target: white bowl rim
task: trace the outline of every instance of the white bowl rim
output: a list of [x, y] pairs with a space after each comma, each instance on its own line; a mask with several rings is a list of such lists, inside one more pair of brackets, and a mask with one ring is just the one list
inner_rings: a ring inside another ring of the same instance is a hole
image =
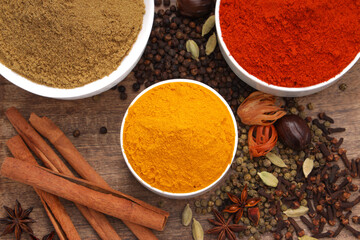
[[[169, 80], [162, 81], [151, 86], [145, 89], [139, 94], [136, 97], [130, 104], [125, 113], [122, 122], [120, 132], [120, 140], [121, 150], [125, 161], [127, 165], [131, 172], [140, 183], [150, 190], [162, 196], [166, 196], [170, 198], [189, 198], [194, 197], [206, 192], [216, 185], [227, 173], [232, 163], [235, 156], [237, 150], [238, 140], [238, 134], [237, 123], [233, 113], [230, 107], [223, 97], [217, 92], [206, 84], [194, 80], [184, 79], [173, 79]], [[174, 193], [161, 190], [154, 187], [149, 184], [140, 177], [134, 170], [128, 160], [125, 153], [123, 146], [123, 129], [125, 124], [125, 120], [127, 116], [129, 109], [141, 96], [150, 90], [158, 86], [170, 83], [174, 83], [175, 82], [179, 82], [192, 83], [204, 87], [209, 90], [217, 96], [223, 103], [226, 107], [232, 119], [234, 125], [235, 135], [235, 140], [233, 153], [231, 161], [220, 177], [212, 183], [204, 188], [193, 192], [185, 193]]]
[[45, 97], [66, 100], [78, 99], [89, 97], [109, 89], [127, 76], [133, 69], [140, 59], [148, 41], [152, 28], [154, 16], [154, 1], [150, 0], [144, 0], [145, 8], [145, 13], [143, 17], [142, 27], [135, 41], [127, 54], [123, 59], [117, 69], [107, 76], [87, 84], [83, 86], [70, 89], [66, 89], [51, 87], [36, 83], [11, 70], [11, 69], [0, 63], [0, 74], [9, 81], [15, 85], [31, 93]]
[[354, 59], [339, 73], [335, 76], [328, 80], [317, 84], [305, 87], [294, 88], [277, 86], [278, 85], [269, 84], [248, 73], [245, 69], [240, 66], [238, 62], [234, 59], [227, 47], [223, 39], [220, 24], [220, 6], [221, 0], [218, 0], [216, 4], [215, 11], [215, 22], [218, 39], [224, 50], [227, 56], [234, 65], [245, 75], [249, 78], [254, 81], [258, 84], [264, 87], [268, 87], [274, 90], [285, 92], [293, 93], [311, 91], [322, 88], [329, 85], [329, 86], [345, 74], [348, 70], [352, 68], [355, 63], [360, 59], [360, 52], [356, 55]]

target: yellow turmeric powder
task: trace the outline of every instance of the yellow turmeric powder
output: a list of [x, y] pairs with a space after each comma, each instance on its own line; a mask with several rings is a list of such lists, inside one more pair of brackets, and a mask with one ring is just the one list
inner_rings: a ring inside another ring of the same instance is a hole
[[235, 141], [235, 128], [230, 114], [226, 106], [214, 93], [202, 86], [189, 82], [170, 82], [155, 87], [144, 94], [129, 108], [125, 121], [123, 131], [123, 148], [130, 164], [139, 177], [152, 186], [161, 190], [174, 193], [189, 193], [205, 188], [218, 179], [232, 161]]

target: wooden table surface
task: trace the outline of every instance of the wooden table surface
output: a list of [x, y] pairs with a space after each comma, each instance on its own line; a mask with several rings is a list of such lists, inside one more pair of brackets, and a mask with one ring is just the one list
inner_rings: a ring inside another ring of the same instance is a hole
[[[134, 81], [131, 76], [121, 83], [127, 87], [128, 98], [124, 101], [119, 99], [119, 93], [115, 90], [110, 90], [101, 94], [99, 100], [95, 101], [91, 98], [69, 101], [64, 101], [45, 98], [31, 94], [12, 84], [0, 75], [0, 109], [1, 113], [0, 122], [0, 164], [4, 158], [11, 155], [5, 144], [6, 141], [16, 134], [14, 129], [4, 115], [4, 111], [11, 106], [16, 107], [27, 119], [32, 111], [41, 116], [46, 116], [53, 120], [65, 133], [89, 162], [113, 188], [155, 205], [164, 200], [163, 209], [170, 212], [170, 217], [164, 232], [155, 232], [159, 239], [191, 239], [191, 227], [182, 227], [181, 222], [181, 212], [186, 203], [193, 203], [194, 199], [184, 200], [173, 200], [164, 198], [152, 193], [140, 185], [127, 168], [121, 153], [119, 134], [122, 118], [129, 104], [139, 92], [133, 92], [131, 86]], [[311, 102], [316, 108], [308, 114], [314, 115], [323, 110], [334, 118], [336, 126], [346, 127], [346, 132], [338, 135], [345, 137], [344, 146], [348, 151], [349, 158], [359, 157], [360, 141], [360, 62], [358, 62], [340, 81], [320, 93], [301, 98], [300, 101], [305, 104]], [[33, 231], [40, 237], [50, 232], [53, 228], [37, 196], [31, 187], [0, 177], [0, 205], [13, 206], [16, 198], [22, 203], [24, 209], [33, 205], [34, 209], [31, 215], [37, 222], [32, 224]], [[83, 240], [84, 239], [98, 239], [96, 234], [72, 203], [64, 200], [63, 202]], [[109, 217], [111, 223], [123, 239], [136, 239], [119, 219]], [[194, 217], [200, 221], [205, 229], [210, 228], [206, 220], [213, 215], [200, 215], [194, 213]], [[353, 237], [344, 230], [338, 239]], [[72, 133], [77, 128], [82, 134], [77, 138], [72, 137]], [[107, 127], [108, 134], [99, 134], [99, 129], [103, 126]], [[340, 91], [338, 87], [341, 83], [347, 84], [348, 88], [344, 91]], [[354, 214], [360, 215], [360, 205], [353, 209]], [[0, 239], [13, 239], [13, 235], [8, 235]], [[5, 211], [0, 208], [0, 217], [5, 216]], [[199, 199], [206, 198], [211, 192], [199, 197]], [[205, 239], [216, 239], [206, 234]], [[4, 226], [0, 226], [1, 232]], [[359, 179], [355, 182], [359, 184]]]

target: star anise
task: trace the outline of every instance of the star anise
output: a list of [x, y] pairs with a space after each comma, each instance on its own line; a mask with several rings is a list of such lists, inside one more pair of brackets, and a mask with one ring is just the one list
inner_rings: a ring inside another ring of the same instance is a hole
[[[46, 235], [41, 239], [43, 240], [53, 240], [55, 236], [55, 232], [53, 230], [50, 234]], [[41, 240], [33, 235], [30, 235], [32, 240]]]
[[236, 240], [236, 237], [235, 232], [238, 232], [246, 230], [247, 228], [246, 226], [237, 224], [229, 224], [232, 222], [233, 216], [232, 214], [227, 221], [216, 209], [212, 209], [215, 216], [215, 219], [208, 219], [209, 222], [215, 226], [215, 227], [206, 231], [206, 233], [211, 234], [218, 234], [218, 240], [223, 240], [227, 238], [230, 240]]
[[[247, 189], [247, 185], [245, 185], [240, 197], [240, 198], [230, 193], [227, 193], [229, 197], [229, 198], [234, 204], [228, 206], [222, 211], [230, 213], [236, 213], [235, 218], [235, 223], [239, 222], [243, 214], [245, 208], [251, 208], [256, 206], [261, 199], [259, 198], [255, 198], [247, 199], [248, 195]], [[256, 224], [257, 224], [258, 220], [257, 218], [256, 220], [256, 216], [252, 216], [248, 218]], [[251, 211], [253, 215], [254, 213], [255, 215], [255, 211]]]
[[30, 234], [34, 233], [33, 232], [32, 230], [27, 224], [35, 222], [33, 219], [29, 218], [29, 214], [30, 214], [33, 208], [32, 207], [25, 210], [23, 210], [20, 203], [16, 200], [16, 202], [14, 210], [6, 206], [3, 207], [6, 211], [8, 216], [4, 218], [0, 218], [0, 222], [1, 224], [5, 224], [7, 225], [5, 229], [0, 236], [1, 236], [14, 232], [15, 234], [15, 239], [20, 240], [22, 232], [26, 232]]

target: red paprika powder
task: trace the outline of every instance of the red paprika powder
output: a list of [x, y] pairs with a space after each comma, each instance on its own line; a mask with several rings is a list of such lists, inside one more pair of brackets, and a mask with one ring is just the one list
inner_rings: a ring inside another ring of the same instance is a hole
[[304, 87], [314, 85], [326, 81], [340, 73], [356, 56], [360, 50], [360, 0], [239, 0], [221, 0], [220, 9], [220, 21], [222, 36], [231, 54], [239, 64], [249, 73], [270, 84], [287, 87]]

